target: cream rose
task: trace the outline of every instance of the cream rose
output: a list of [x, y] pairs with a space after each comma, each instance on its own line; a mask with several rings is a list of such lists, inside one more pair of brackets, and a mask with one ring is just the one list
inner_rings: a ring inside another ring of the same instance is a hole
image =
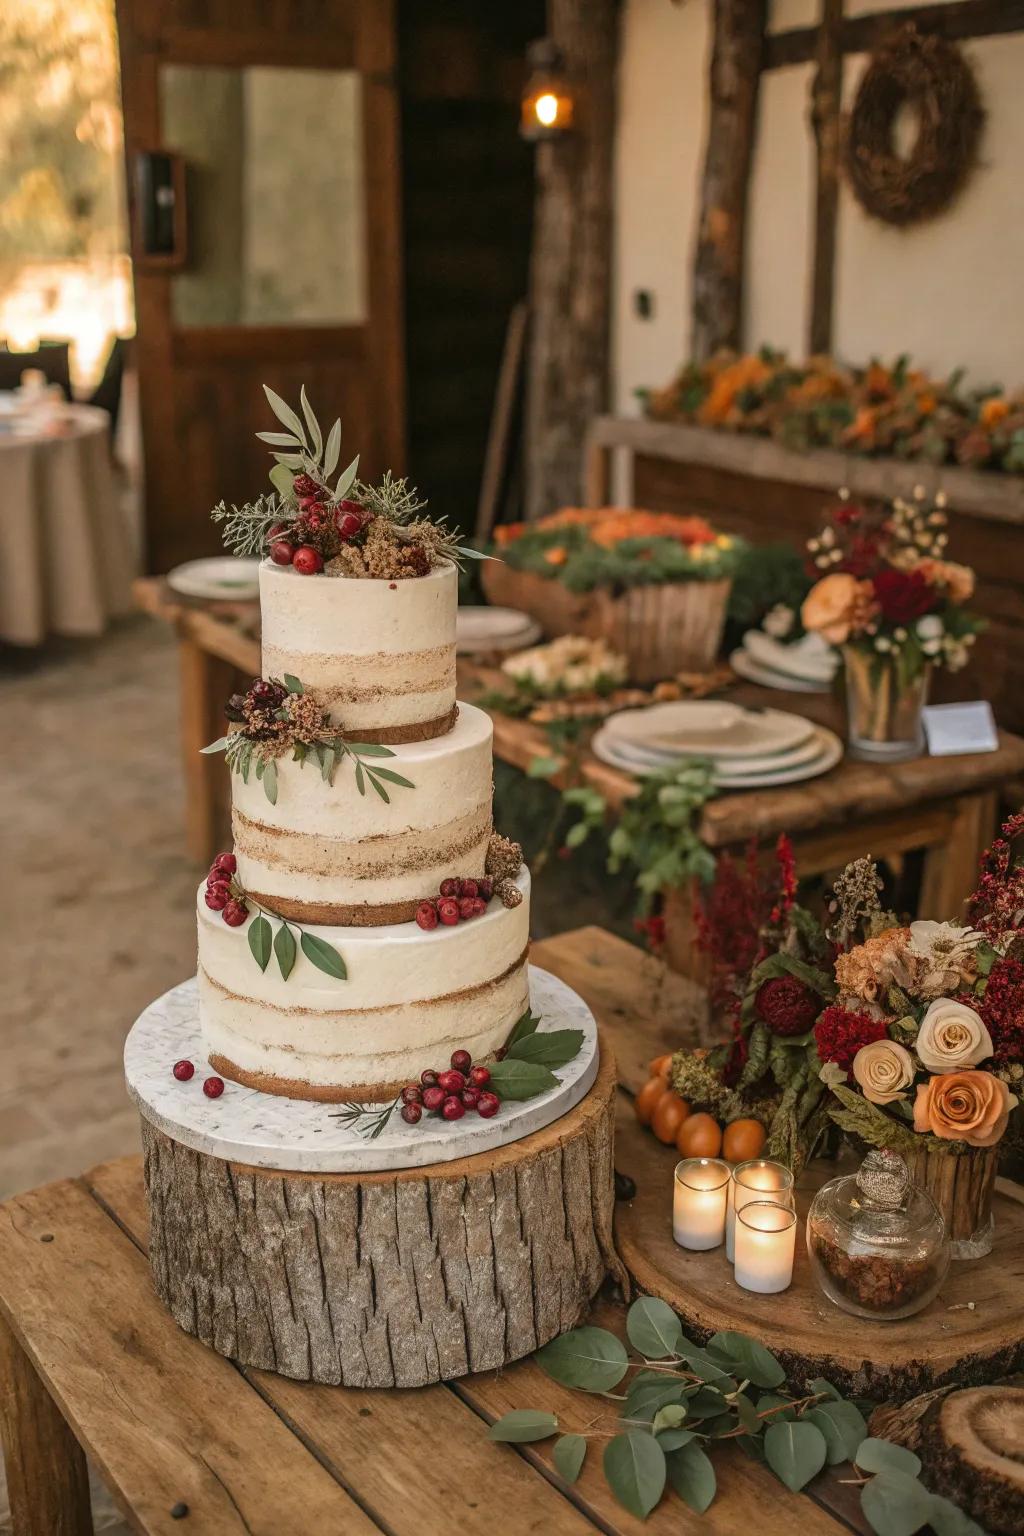
[[801, 611], [802, 620], [806, 629], [818, 633], [832, 645], [841, 645], [848, 639], [853, 623], [861, 584], [849, 573], [838, 572], [827, 575], [818, 581], [804, 600]]
[[868, 1044], [858, 1049], [852, 1064], [853, 1074], [866, 1099], [875, 1104], [887, 1104], [905, 1097], [905, 1091], [913, 1081], [915, 1069], [912, 1056], [906, 1048], [894, 1041], [883, 1039]]
[[988, 1030], [978, 1013], [969, 1006], [946, 997], [940, 997], [931, 1003], [921, 1023], [915, 1043], [915, 1049], [924, 1068], [932, 1074], [943, 1074], [974, 1066], [993, 1055], [993, 1045]]

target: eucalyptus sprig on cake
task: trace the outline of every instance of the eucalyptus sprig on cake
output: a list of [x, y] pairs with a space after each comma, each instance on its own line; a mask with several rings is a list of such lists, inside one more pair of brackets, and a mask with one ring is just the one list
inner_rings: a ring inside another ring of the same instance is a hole
[[340, 456], [341, 424], [337, 419], [325, 436], [302, 387], [300, 394], [301, 415], [265, 385], [266, 398], [285, 431], [258, 432], [257, 437], [271, 447], [274, 465], [270, 473], [273, 490], [240, 507], [220, 502], [210, 515], [221, 524], [224, 543], [237, 555], [271, 558], [277, 565], [290, 566], [301, 574], [393, 580], [424, 576], [439, 564], [487, 557], [461, 543], [443, 519], [422, 516], [426, 503], [405, 479], [387, 471], [376, 485], [358, 479], [358, 454], [334, 480]]
[[[248, 929], [248, 943], [251, 954], [262, 971], [266, 971], [272, 953], [276, 959], [283, 980], [288, 981], [297, 957], [295, 933], [299, 934], [299, 945], [303, 954], [317, 969], [340, 980], [347, 980], [347, 967], [334, 946], [258, 901], [240, 883], [235, 855], [225, 852], [217, 855], [209, 870], [204, 900], [209, 909], [218, 912], [229, 927], [243, 927], [254, 910], [256, 914]], [[279, 924], [275, 934], [271, 920]]]
[[252, 772], [261, 784], [270, 803], [276, 805], [278, 793], [278, 761], [289, 753], [303, 768], [308, 760], [316, 763], [325, 782], [332, 785], [337, 768], [348, 758], [354, 763], [356, 789], [364, 796], [368, 784], [385, 803], [391, 803], [386, 784], [412, 789], [413, 782], [375, 760], [396, 756], [390, 748], [377, 743], [349, 742], [317, 701], [305, 693], [302, 681], [289, 673], [281, 679], [255, 679], [246, 694], [233, 694], [225, 707], [225, 716], [236, 728], [201, 750], [205, 755], [223, 751], [229, 767], [247, 783]]

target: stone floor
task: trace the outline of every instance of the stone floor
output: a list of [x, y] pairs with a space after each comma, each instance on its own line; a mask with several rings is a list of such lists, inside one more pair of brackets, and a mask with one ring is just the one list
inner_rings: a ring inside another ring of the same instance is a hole
[[[137, 1116], [125, 1097], [120, 1055], [126, 1031], [147, 1002], [194, 971], [194, 889], [201, 872], [187, 860], [183, 847], [183, 800], [177, 753], [177, 682], [172, 637], [149, 620], [130, 621], [97, 643], [61, 644], [40, 652], [0, 651], [0, 734], [6, 747], [0, 759], [0, 797], [6, 808], [0, 888], [0, 951], [4, 984], [3, 1071], [0, 1075], [0, 1197], [134, 1151], [138, 1147]], [[127, 1532], [103, 1488], [95, 1485], [96, 1530]], [[0, 1534], [10, 1530], [5, 1487], [0, 1476]]]

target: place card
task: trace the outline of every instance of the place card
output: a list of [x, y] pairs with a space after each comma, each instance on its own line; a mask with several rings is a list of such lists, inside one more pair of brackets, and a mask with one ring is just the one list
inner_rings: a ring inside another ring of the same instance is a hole
[[930, 755], [943, 756], [997, 751], [998, 747], [998, 736], [991, 705], [986, 701], [967, 702], [928, 706], [923, 709], [923, 723]]

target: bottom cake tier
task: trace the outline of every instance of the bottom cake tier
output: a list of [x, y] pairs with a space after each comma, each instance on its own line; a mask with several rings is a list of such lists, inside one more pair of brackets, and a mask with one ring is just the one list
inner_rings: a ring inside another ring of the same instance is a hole
[[454, 1049], [466, 1049], [477, 1060], [497, 1051], [529, 1003], [527, 971], [530, 881], [525, 867], [516, 879], [524, 900], [508, 909], [495, 899], [483, 916], [425, 932], [413, 922], [368, 928], [303, 927], [304, 932], [331, 944], [345, 964], [346, 980], [325, 975], [299, 950], [287, 980], [273, 957], [262, 971], [249, 948], [248, 930], [255, 913], [239, 928], [230, 928], [203, 902], [204, 887], [198, 892], [198, 973], [202, 1037], [210, 1063], [222, 1076], [269, 1093], [331, 1102], [386, 1099], [428, 1067], [446, 1066]]

